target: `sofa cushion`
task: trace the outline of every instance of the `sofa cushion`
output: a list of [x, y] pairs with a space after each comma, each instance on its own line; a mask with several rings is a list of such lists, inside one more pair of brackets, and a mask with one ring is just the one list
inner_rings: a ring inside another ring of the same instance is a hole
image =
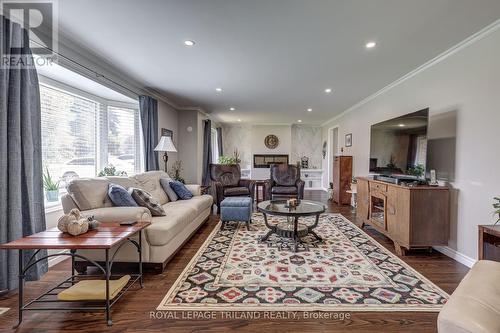
[[248, 188], [246, 187], [229, 187], [224, 189], [224, 195], [227, 196], [243, 196], [250, 195], [250, 192]]
[[178, 199], [178, 197], [174, 190], [171, 187], [169, 183], [172, 182], [172, 179], [168, 178], [161, 178], [160, 181], [160, 183], [163, 189], [167, 195], [170, 201], [177, 201]]
[[274, 186], [273, 188], [272, 186], [271, 193], [274, 194], [297, 194], [297, 187], [293, 186]]
[[155, 246], [161, 246], [166, 244], [178, 234], [184, 230], [188, 224], [195, 220], [202, 212], [211, 207], [214, 199], [209, 195], [200, 195], [188, 200], [178, 200], [174, 202], [170, 202], [162, 206], [166, 214], [165, 216], [157, 217], [152, 217], [152, 225], [146, 229], [146, 233], [149, 244]]
[[193, 194], [188, 190], [184, 184], [178, 181], [173, 181], [169, 183], [169, 184], [172, 189], [177, 195], [181, 200], [187, 200], [192, 198]]
[[109, 181], [104, 178], [82, 178], [78, 179], [74, 179], [68, 184], [67, 189], [68, 193], [81, 211], [105, 207], [112, 207], [113, 205], [108, 196]]
[[135, 188], [130, 188], [129, 191], [131, 195], [138, 205], [144, 207], [148, 208], [153, 216], [165, 216], [165, 212], [162, 207], [159, 203], [152, 195], [145, 191], [141, 189]]
[[108, 196], [115, 206], [122, 207], [136, 207], [138, 206], [134, 199], [133, 199], [131, 195], [123, 186], [116, 184], [109, 184], [108, 192]]
[[129, 178], [133, 179], [137, 185], [133, 187], [136, 187], [145, 190], [158, 200], [158, 202], [162, 205], [168, 202], [169, 200], [167, 195], [163, 189], [160, 183], [160, 178], [170, 178], [166, 172], [162, 171], [151, 171], [139, 174], [138, 174]]

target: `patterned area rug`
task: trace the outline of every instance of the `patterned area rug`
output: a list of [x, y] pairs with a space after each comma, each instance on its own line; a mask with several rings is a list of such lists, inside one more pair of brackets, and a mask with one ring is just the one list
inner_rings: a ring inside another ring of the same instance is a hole
[[[323, 238], [323, 242], [318, 242], [311, 235], [303, 238], [309, 249], [302, 248], [296, 253], [289, 251], [289, 241], [273, 234], [264, 244], [258, 239], [268, 231], [261, 214], [255, 213], [250, 231], [241, 223], [232, 222], [217, 226], [163, 299], [156, 310], [251, 311], [287, 310], [295, 311], [438, 311], [450, 296], [409, 266], [340, 214], [323, 214], [315, 231]], [[270, 223], [282, 222], [284, 217], [270, 217]], [[313, 218], [304, 218], [300, 222], [313, 223]]]

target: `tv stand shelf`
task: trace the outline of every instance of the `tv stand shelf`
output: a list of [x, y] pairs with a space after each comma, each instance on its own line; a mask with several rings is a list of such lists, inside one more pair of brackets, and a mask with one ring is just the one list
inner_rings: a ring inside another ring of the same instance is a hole
[[357, 177], [357, 218], [363, 225], [368, 224], [392, 240], [398, 255], [404, 255], [406, 250], [417, 248], [429, 248], [433, 246], [442, 246], [448, 244], [449, 220], [449, 189], [446, 187], [418, 186], [409, 187], [381, 181], [365, 177]]

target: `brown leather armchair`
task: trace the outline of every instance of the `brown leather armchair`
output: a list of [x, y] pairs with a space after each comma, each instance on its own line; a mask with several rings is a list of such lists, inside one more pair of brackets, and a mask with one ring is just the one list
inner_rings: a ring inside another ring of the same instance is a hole
[[241, 170], [239, 164], [230, 165], [214, 164], [210, 164], [210, 174], [214, 195], [216, 196], [215, 201], [219, 210], [220, 210], [220, 204], [226, 197], [237, 196], [248, 196], [254, 199], [254, 181], [247, 179], [241, 179]]
[[303, 199], [305, 182], [300, 179], [300, 168], [295, 165], [283, 164], [274, 164], [270, 166], [270, 178], [266, 184], [266, 200], [275, 200], [293, 198]]

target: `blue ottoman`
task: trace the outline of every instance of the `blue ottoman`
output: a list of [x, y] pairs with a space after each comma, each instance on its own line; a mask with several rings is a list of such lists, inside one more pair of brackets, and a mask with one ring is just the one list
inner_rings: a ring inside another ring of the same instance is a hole
[[220, 212], [220, 216], [222, 223], [229, 221], [239, 221], [246, 222], [247, 230], [250, 230], [249, 223], [251, 222], [252, 210], [252, 199], [249, 197], [226, 197], [221, 203]]

